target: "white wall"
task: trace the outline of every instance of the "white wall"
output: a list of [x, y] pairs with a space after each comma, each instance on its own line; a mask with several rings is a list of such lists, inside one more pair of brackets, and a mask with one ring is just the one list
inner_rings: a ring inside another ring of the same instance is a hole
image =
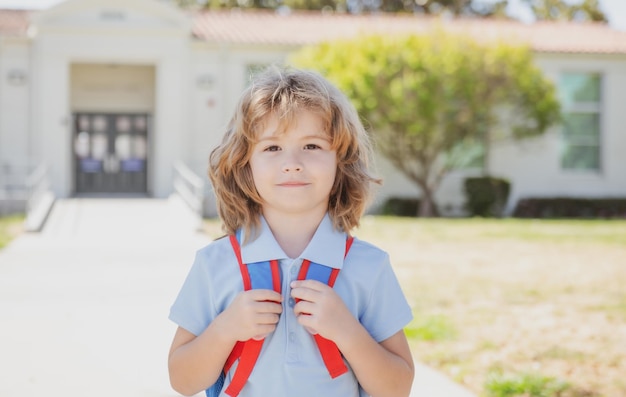
[[[7, 164], [12, 167], [22, 169], [33, 165], [31, 156], [30, 117], [30, 92], [32, 85], [32, 78], [30, 64], [30, 42], [26, 39], [3, 39], [0, 43], [0, 166]], [[23, 76], [21, 83], [10, 78], [15, 74]]]

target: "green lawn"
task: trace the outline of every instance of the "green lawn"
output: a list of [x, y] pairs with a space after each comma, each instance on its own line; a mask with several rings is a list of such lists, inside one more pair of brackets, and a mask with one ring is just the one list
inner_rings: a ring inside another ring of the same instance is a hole
[[4, 247], [15, 237], [22, 232], [22, 224], [24, 220], [24, 217], [20, 215], [13, 215], [15, 216], [0, 217], [0, 250]]
[[595, 220], [585, 221], [558, 220], [416, 219], [385, 217], [366, 217], [356, 235], [388, 251], [397, 274], [414, 310], [415, 320], [407, 329], [415, 356], [428, 364], [441, 370], [481, 396], [568, 397], [622, 397], [626, 395], [626, 240], [626, 220], [612, 221]]

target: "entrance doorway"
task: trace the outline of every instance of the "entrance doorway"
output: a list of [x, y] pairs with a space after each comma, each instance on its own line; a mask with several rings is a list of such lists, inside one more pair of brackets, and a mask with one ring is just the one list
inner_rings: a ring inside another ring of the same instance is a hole
[[150, 116], [145, 113], [73, 113], [73, 149], [75, 184], [75, 193], [122, 193], [147, 194], [147, 175], [149, 144]]

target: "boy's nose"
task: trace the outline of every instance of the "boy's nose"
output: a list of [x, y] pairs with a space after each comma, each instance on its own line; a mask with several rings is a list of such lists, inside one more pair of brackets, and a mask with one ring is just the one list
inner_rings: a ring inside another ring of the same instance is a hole
[[297, 172], [301, 171], [303, 167], [301, 162], [296, 154], [289, 154], [285, 160], [285, 161], [283, 165], [283, 172]]
[[294, 162], [284, 163], [283, 170], [285, 172], [298, 172], [302, 170], [302, 165]]

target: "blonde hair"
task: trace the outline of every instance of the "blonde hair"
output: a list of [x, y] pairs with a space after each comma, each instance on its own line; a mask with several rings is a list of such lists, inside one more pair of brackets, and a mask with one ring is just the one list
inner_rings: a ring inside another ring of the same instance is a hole
[[319, 74], [314, 72], [273, 66], [258, 75], [242, 95], [221, 143], [210, 154], [208, 174], [216, 196], [218, 213], [223, 223], [223, 229], [228, 234], [233, 234], [238, 228], [244, 228], [246, 236], [255, 236], [259, 226], [262, 200], [255, 186], [249, 162], [252, 150], [269, 115], [277, 116], [281, 125], [280, 130], [285, 131], [292, 123], [297, 113], [302, 110], [312, 111], [320, 116], [331, 141], [331, 147], [337, 153], [337, 170], [334, 184], [330, 192], [328, 213], [336, 229], [347, 232], [359, 225], [359, 221], [365, 210], [371, 195], [371, 182], [380, 183], [380, 179], [374, 178], [369, 171], [371, 148], [368, 136], [354, 108], [344, 94]]

